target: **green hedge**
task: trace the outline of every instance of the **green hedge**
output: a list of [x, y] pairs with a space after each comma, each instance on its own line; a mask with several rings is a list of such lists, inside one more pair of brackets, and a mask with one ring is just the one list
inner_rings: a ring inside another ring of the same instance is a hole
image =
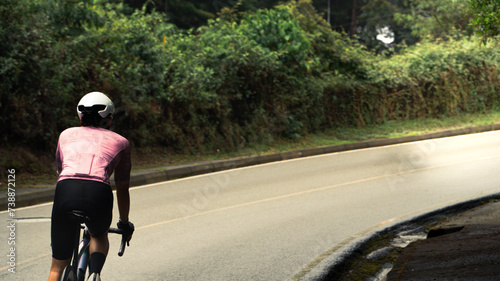
[[[231, 151], [252, 144], [271, 141], [277, 138], [296, 138], [308, 133], [346, 126], [361, 126], [404, 118], [408, 119], [456, 114], [462, 112], [482, 112], [498, 108], [499, 78], [499, 51], [497, 40], [481, 46], [475, 37], [461, 41], [425, 42], [405, 49], [402, 53], [389, 58], [374, 54], [342, 34], [331, 31], [307, 0], [296, 1], [252, 14], [239, 14], [225, 9], [219, 18], [196, 30], [180, 31], [159, 14], [140, 11], [125, 16], [120, 5], [91, 5], [92, 0], [79, 2], [78, 13], [66, 13], [72, 1], [24, 0], [4, 0], [0, 6], [1, 20], [0, 39], [0, 140], [3, 146], [36, 145], [41, 149], [54, 149], [58, 134], [65, 128], [78, 125], [75, 109], [78, 101], [85, 93], [96, 90], [104, 92], [114, 100], [117, 107], [114, 129], [130, 139], [135, 146], [168, 146], [180, 152]], [[62, 18], [67, 25], [52, 24]]]
[[385, 110], [375, 117], [383, 120], [399, 118], [413, 119], [418, 118], [437, 118], [443, 116], [452, 116], [456, 114], [465, 112], [469, 113], [486, 112], [492, 109], [498, 109], [500, 102], [500, 78], [498, 70], [500, 59], [500, 52], [495, 41], [486, 47], [481, 47], [477, 38], [472, 38], [459, 41], [433, 42], [425, 42], [407, 50], [404, 54], [380, 61], [374, 65], [370, 79], [373, 83], [368, 91], [379, 95], [382, 102], [379, 106]]

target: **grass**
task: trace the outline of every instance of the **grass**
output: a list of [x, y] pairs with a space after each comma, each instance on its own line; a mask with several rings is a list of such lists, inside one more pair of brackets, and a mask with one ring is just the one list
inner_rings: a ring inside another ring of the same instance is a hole
[[206, 155], [201, 155], [197, 156], [193, 159], [187, 158], [191, 161], [201, 160], [198, 158], [205, 158], [205, 160], [223, 159], [243, 156], [262, 155], [294, 150], [320, 147], [337, 145], [371, 140], [418, 135], [452, 129], [456, 129], [500, 123], [500, 111], [486, 114], [464, 114], [459, 116], [437, 119], [408, 120], [390, 121], [383, 124], [358, 128], [338, 128], [333, 130], [315, 134], [311, 134], [295, 140], [284, 139], [276, 140], [271, 144], [264, 144], [252, 145], [240, 151], [226, 154]]
[[[430, 133], [443, 130], [454, 129], [500, 123], [500, 111], [494, 111], [489, 113], [475, 114], [465, 114], [437, 119], [405, 120], [399, 120], [389, 121], [382, 124], [357, 128], [338, 128], [320, 133], [307, 135], [294, 140], [286, 139], [277, 139], [270, 143], [251, 144], [241, 150], [228, 153], [222, 153], [218, 151], [211, 153], [201, 153], [194, 155], [174, 154], [166, 148], [151, 148], [133, 149], [133, 169], [148, 168], [166, 165], [176, 165], [194, 162], [225, 159], [269, 154], [302, 149], [330, 146], [386, 138], [393, 138]], [[12, 158], [19, 159], [19, 155], [27, 155], [23, 158], [29, 158], [31, 163], [36, 163], [37, 168], [25, 172], [22, 165], [17, 168], [20, 172], [16, 174], [16, 183], [18, 188], [35, 185], [40, 183], [55, 182], [56, 176], [52, 155], [34, 155], [30, 152], [18, 148]], [[6, 189], [6, 175], [2, 174], [0, 182], [0, 189]], [[12, 150], [5, 150], [0, 153], [13, 153]]]

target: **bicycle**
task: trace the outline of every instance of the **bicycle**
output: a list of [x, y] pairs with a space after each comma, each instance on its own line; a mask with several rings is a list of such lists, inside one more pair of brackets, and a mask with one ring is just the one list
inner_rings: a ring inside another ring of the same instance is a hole
[[[89, 248], [90, 242], [91, 240], [89, 231], [85, 224], [91, 220], [83, 212], [74, 210], [68, 213], [71, 219], [77, 222], [77, 226], [75, 230], [78, 234], [75, 239], [72, 261], [65, 269], [62, 276], [61, 281], [84, 281], [90, 257]], [[129, 231], [117, 228], [109, 228], [108, 233], [122, 234], [121, 244], [118, 252], [118, 256], [122, 256], [125, 250], [125, 245], [129, 246], [128, 238], [134, 231], [133, 229]], [[82, 229], [84, 229], [81, 241], [80, 240], [80, 234]]]

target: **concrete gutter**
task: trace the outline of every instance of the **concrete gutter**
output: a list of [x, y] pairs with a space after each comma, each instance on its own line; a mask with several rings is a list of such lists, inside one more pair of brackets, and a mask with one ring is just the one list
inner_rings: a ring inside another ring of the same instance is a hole
[[[307, 149], [257, 156], [236, 158], [226, 160], [204, 161], [180, 165], [166, 166], [147, 169], [132, 170], [130, 186], [133, 187], [181, 178], [225, 170], [285, 160], [331, 153], [367, 148], [384, 146], [417, 141], [447, 137], [499, 130], [500, 130], [500, 124], [493, 124], [481, 126], [450, 130], [445, 130], [433, 133], [404, 137], [373, 140], [347, 144]], [[24, 207], [48, 202], [52, 202], [55, 190], [55, 183], [47, 183], [25, 188], [17, 186], [15, 200], [15, 208]], [[6, 210], [8, 205], [7, 191], [0, 193], [0, 210]]]

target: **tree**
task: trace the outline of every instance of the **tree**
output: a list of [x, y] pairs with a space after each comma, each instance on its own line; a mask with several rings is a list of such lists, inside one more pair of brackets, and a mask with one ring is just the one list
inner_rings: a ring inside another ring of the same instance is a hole
[[[336, 0], [314, 0], [313, 4], [317, 11], [322, 14], [324, 18], [328, 20], [328, 11], [330, 11], [329, 23], [334, 31], [342, 32], [351, 31], [352, 19], [352, 14], [354, 5], [354, 1]], [[365, 2], [364, 0], [360, 2]]]
[[94, 4], [92, 0], [56, 0], [54, 1], [39, 1], [46, 10], [53, 26], [58, 33], [64, 36], [69, 35], [73, 36], [78, 35], [84, 32], [85, 26], [99, 26], [103, 24], [102, 20], [92, 8]]
[[[201, 0], [123, 0], [124, 3], [134, 9], [141, 9], [145, 4], [148, 11], [156, 10], [156, 11], [167, 14], [170, 20], [170, 22], [183, 29], [187, 29], [199, 27], [207, 24], [208, 19], [214, 19], [223, 8], [231, 8], [237, 6], [240, 11], [254, 11], [258, 9], [268, 9], [273, 7], [281, 1], [277, 0], [268, 1], [260, 0], [248, 0], [244, 1], [238, 0], [213, 0], [209, 1]], [[115, 0], [106, 0], [109, 1], [117, 1]]]
[[[424, 38], [443, 38], [458, 37], [472, 34], [472, 29], [469, 25], [470, 15], [466, 10], [467, 0], [345, 0], [314, 0], [314, 7], [327, 18], [328, 8], [330, 2], [331, 18], [330, 24], [333, 30], [349, 32], [351, 36], [355, 35], [367, 48], [384, 50], [388, 47], [396, 45], [404, 41], [407, 45], [411, 45]], [[394, 40], [392, 44], [383, 43], [376, 39], [383, 31], [394, 35]], [[491, 11], [499, 8], [490, 6]]]
[[469, 8], [469, 12], [472, 16], [471, 24], [475, 29], [478, 34], [483, 37], [483, 42], [486, 38], [495, 36], [500, 34], [500, 2], [497, 0], [468, 0]]
[[468, 25], [470, 18], [466, 11], [466, 0], [410, 0], [410, 9], [405, 12], [395, 14], [395, 20], [399, 23], [411, 29], [412, 35], [421, 38], [444, 38], [464, 34], [470, 35], [471, 31]]
[[[360, 18], [360, 22], [363, 26], [362, 31], [358, 36], [362, 43], [371, 49], [381, 48], [379, 49], [384, 51], [387, 47], [404, 42], [409, 45], [416, 43], [417, 37], [411, 35], [411, 29], [403, 24], [395, 20], [395, 15], [400, 14], [406, 14], [410, 13], [410, 6], [408, 5], [408, 1], [400, 0], [372, 0], [362, 7]], [[377, 40], [377, 36], [384, 34], [384, 30], [387, 36], [391, 35], [393, 42], [384, 42]]]

